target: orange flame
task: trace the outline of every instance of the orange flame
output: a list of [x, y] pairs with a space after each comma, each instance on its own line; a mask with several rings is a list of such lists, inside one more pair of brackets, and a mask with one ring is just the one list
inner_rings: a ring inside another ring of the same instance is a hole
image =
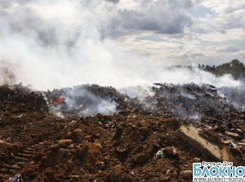
[[54, 102], [56, 105], [64, 101], [64, 96], [62, 95]]

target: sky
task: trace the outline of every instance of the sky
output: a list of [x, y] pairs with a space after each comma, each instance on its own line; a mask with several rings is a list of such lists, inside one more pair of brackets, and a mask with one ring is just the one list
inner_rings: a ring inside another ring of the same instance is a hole
[[234, 1], [230, 0], [41, 0], [0, 0], [0, 84], [21, 82], [39, 85], [46, 88], [87, 83], [98, 83], [104, 85], [133, 85], [156, 81], [170, 81], [191, 82], [193, 78], [199, 78], [193, 81], [202, 80], [209, 76], [203, 73], [198, 76], [183, 70], [177, 73], [163, 73], [161, 67], [179, 64], [185, 65], [208, 64], [219, 64], [237, 59], [245, 63], [245, 1], [239, 0]]
[[[41, 18], [48, 18], [44, 16], [50, 16], [50, 20], [57, 12], [59, 17], [64, 21], [77, 16], [77, 20], [73, 21], [79, 21], [80, 14], [76, 12], [70, 12], [75, 5], [78, 11], [84, 12], [83, 16], [87, 15], [89, 20], [89, 13], [83, 9], [90, 8], [93, 12], [95, 17], [90, 16], [92, 20], [97, 16], [96, 26], [105, 23], [105, 26], [101, 27], [100, 33], [103, 38], [108, 39], [112, 39], [121, 43], [125, 46], [125, 50], [130, 51], [134, 51], [140, 54], [152, 57], [160, 62], [172, 64], [187, 64], [198, 63], [217, 64], [229, 61], [236, 58], [242, 61], [245, 61], [245, 1], [241, 0], [150, 0], [93, 0], [89, 1], [67, 0], [62, 1], [56, 0], [45, 0], [41, 3], [35, 0], [24, 0], [20, 1], [14, 0], [0, 0], [2, 10], [1, 14], [6, 14], [6, 10], [10, 12], [25, 10], [30, 11], [25, 13], [21, 12], [21, 16], [26, 16], [24, 21], [34, 21], [35, 17], [26, 17], [35, 11], [42, 11], [48, 13]], [[45, 33], [42, 33], [43, 40], [51, 42], [56, 40], [51, 34], [46, 37]], [[35, 14], [40, 20], [40, 12]], [[14, 22], [18, 23], [18, 20], [11, 20]], [[38, 30], [44, 32], [47, 30]]]
[[121, 38], [127, 46], [142, 54], [152, 56], [158, 60], [167, 60], [172, 63], [187, 64], [197, 63], [206, 64], [218, 64], [227, 62], [233, 59], [238, 59], [243, 62], [245, 61], [245, 1], [241, 0], [199, 0], [195, 1], [189, 0], [148, 0], [144, 1], [138, 0], [129, 0], [125, 1], [121, 0], [118, 4], [119, 12], [123, 19], [123, 26], [133, 31], [140, 31], [121, 37]]

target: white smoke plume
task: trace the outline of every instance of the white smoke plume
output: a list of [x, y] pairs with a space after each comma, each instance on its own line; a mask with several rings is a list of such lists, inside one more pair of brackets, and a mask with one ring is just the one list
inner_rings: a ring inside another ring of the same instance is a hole
[[244, 102], [245, 98], [245, 80], [242, 80], [240, 85], [237, 87], [223, 87], [219, 88], [219, 94], [225, 97], [227, 102], [231, 103], [235, 108], [241, 111], [245, 111], [245, 106]]
[[[32, 85], [35, 89], [49, 89], [91, 83], [95, 83], [101, 85], [113, 86], [117, 88], [139, 85], [149, 85], [155, 82], [185, 83], [194, 82], [198, 84], [207, 83], [222, 86], [238, 86], [239, 82], [234, 80], [229, 76], [218, 78], [209, 73], [196, 69], [192, 70], [188, 69], [163, 69], [164, 62], [158, 65], [156, 61], [146, 57], [140, 56], [127, 50], [117, 37], [125, 31], [121, 31], [123, 24], [120, 27], [120, 21], [123, 15], [123, 9], [119, 10], [119, 1], [91, 0], [44, 0], [40, 1], [36, 0], [31, 1], [27, 0], [20, 1], [14, 0], [0, 0], [0, 60], [5, 60], [8, 64], [8, 70], [14, 71], [14, 76], [8, 74], [7, 80], [1, 80], [0, 85], [14, 80], [8, 78], [15, 77], [14, 82], [21, 82]], [[173, 17], [179, 17], [178, 13]], [[183, 24], [178, 28], [184, 28]], [[4, 71], [1, 71], [1, 77]]]
[[[98, 113], [106, 115], [110, 115], [116, 112], [116, 108], [118, 104], [113, 101], [112, 97], [106, 96], [108, 97], [102, 97], [93, 93], [87, 89], [86, 88], [85, 86], [80, 86], [72, 88], [66, 89], [61, 90], [64, 92], [65, 96], [66, 110], [73, 112], [77, 115], [82, 116], [84, 117], [98, 114]], [[56, 108], [58, 111], [63, 109], [58, 107], [62, 107], [62, 104]]]
[[5, 61], [1, 61], [0, 68], [0, 85], [9, 84], [14, 84], [16, 80], [15, 73], [14, 73], [15, 71], [11, 69], [12, 65], [9, 63]]

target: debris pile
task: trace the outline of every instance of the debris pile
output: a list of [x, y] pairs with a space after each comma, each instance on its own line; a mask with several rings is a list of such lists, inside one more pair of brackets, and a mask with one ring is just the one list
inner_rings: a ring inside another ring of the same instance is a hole
[[[192, 175], [192, 163], [204, 161], [231, 161], [239, 165], [245, 165], [245, 121], [245, 112], [240, 112], [218, 95], [216, 88], [210, 85], [198, 86], [194, 84], [180, 85], [157, 84], [149, 89], [153, 92], [143, 99], [134, 98], [122, 93], [111, 87], [100, 87], [96, 85], [87, 85], [44, 92], [34, 92], [20, 85], [0, 87], [0, 161], [0, 181], [13, 181], [20, 180], [34, 182], [84, 181], [101, 182], [120, 182], [149, 181], [153, 182], [166, 181], [191, 181]], [[188, 117], [196, 113], [200, 116], [199, 121], [194, 122]], [[63, 113], [63, 118], [54, 115], [54, 111]], [[98, 106], [101, 102], [105, 102], [103, 106]], [[103, 107], [110, 107], [114, 106], [112, 110]]]
[[231, 111], [235, 109], [230, 103], [226, 102], [225, 98], [220, 96], [217, 91], [217, 89], [213, 86], [208, 84], [200, 86], [193, 84], [180, 85], [166, 84], [155, 84], [156, 86], [151, 88], [154, 92], [153, 97], [147, 97], [148, 102], [151, 106], [151, 108], [153, 104], [153, 109], [154, 111], [171, 113], [176, 116], [178, 116], [187, 120], [200, 121], [202, 116], [210, 116], [214, 115], [219, 114], [225, 111]]
[[54, 110], [59, 111], [73, 113], [79, 116], [88, 116], [95, 115], [99, 113], [108, 115], [112, 114], [116, 112], [119, 100], [121, 98], [121, 94], [117, 92], [114, 88], [110, 87], [100, 87], [97, 85], [81, 85], [83, 86], [78, 86], [71, 88], [55, 89], [51, 92], [49, 91], [45, 93], [48, 101], [49, 105], [53, 107]]
[[227, 102], [231, 103], [236, 109], [243, 111], [245, 111], [244, 101], [245, 99], [245, 86], [243, 81], [242, 84], [238, 87], [232, 88], [234, 87], [222, 87], [218, 90], [226, 97]]
[[[207, 84], [200, 86], [193, 83], [191, 84], [182, 85], [164, 84], [156, 83], [154, 86], [146, 88], [151, 91], [142, 97], [131, 97], [128, 95], [122, 93], [111, 87], [101, 87], [97, 85], [87, 85], [77, 86], [73, 88], [64, 88], [59, 90], [55, 89], [51, 92], [49, 91], [45, 93], [51, 106], [57, 111], [68, 112], [73, 113], [79, 116], [84, 117], [99, 114], [97, 113], [108, 115], [115, 113], [121, 110], [129, 109], [137, 113], [159, 116], [164, 115], [173, 115], [192, 121], [200, 121], [202, 116], [210, 116], [230, 111], [236, 110], [232, 104], [226, 101], [226, 98], [219, 95], [217, 90], [214, 86]], [[141, 89], [144, 90], [143, 86]]]

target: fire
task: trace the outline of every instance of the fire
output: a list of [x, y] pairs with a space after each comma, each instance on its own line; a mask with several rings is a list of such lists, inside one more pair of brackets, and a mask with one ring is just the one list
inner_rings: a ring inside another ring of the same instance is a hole
[[62, 95], [54, 102], [56, 105], [64, 101], [64, 95]]

